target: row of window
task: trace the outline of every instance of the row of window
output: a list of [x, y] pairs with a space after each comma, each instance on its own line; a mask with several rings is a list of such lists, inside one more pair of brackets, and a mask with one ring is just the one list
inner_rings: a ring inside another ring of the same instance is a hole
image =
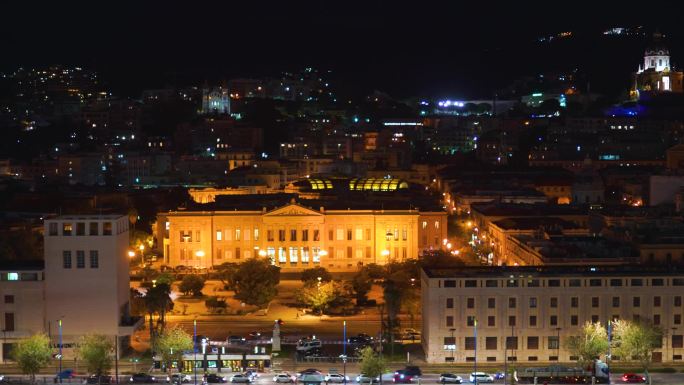
[[[76, 269], [82, 269], [86, 268], [86, 255], [84, 250], [77, 250], [75, 254], [76, 254]], [[99, 268], [99, 254], [97, 250], [90, 250], [88, 259], [89, 263], [89, 267], [93, 269]], [[63, 253], [63, 269], [73, 269], [72, 251], [66, 249]]]
[[[499, 347], [498, 337], [491, 337], [480, 337], [480, 341], [484, 339], [485, 350], [496, 350], [498, 349], [519, 350], [519, 338], [516, 336], [509, 336], [505, 337], [504, 346]], [[521, 349], [534, 350], [540, 349], [542, 339], [546, 337], [547, 343], [547, 349], [560, 349], [560, 341], [559, 336], [549, 336], [545, 337], [533, 336], [527, 336], [525, 347], [520, 346]], [[456, 337], [453, 336], [443, 337], [443, 350], [457, 350]], [[682, 335], [671, 335], [671, 348], [684, 348], [684, 340]], [[476, 346], [476, 337], [464, 337], [464, 341], [463, 350], [475, 350]], [[661, 343], [657, 348], [662, 348], [662, 340]]]
[[[341, 241], [345, 240], [372, 241], [372, 232], [370, 228], [362, 228], [350, 229], [339, 228], [328, 230], [328, 241], [336, 240]], [[216, 241], [240, 241], [244, 239], [246, 241], [252, 240], [259, 241], [259, 228], [234, 228], [236, 229], [217, 230], [215, 236]], [[320, 241], [320, 230], [316, 229], [312, 230], [306, 229], [301, 230], [293, 229], [288, 230], [280, 228], [277, 232], [277, 238], [279, 242], [292, 241]], [[408, 237], [408, 231], [406, 227], [400, 228], [396, 227], [386, 229], [385, 237], [386, 241], [407, 241]], [[193, 231], [189, 230], [179, 230], [179, 242], [201, 242], [201, 234], [199, 230], [195, 231], [193, 236]], [[276, 230], [267, 230], [267, 242], [275, 242]]]
[[36, 272], [30, 273], [32, 272], [21, 272], [23, 273], [15, 272], [9, 272], [0, 274], [0, 281], [37, 281], [43, 277]]
[[[59, 223], [55, 222], [50, 222], [48, 231], [50, 236], [56, 236], [60, 235], [65, 236], [83, 236], [87, 235], [91, 236], [108, 235], [112, 235], [112, 222], [77, 222], [76, 223], [66, 222], [61, 222], [61, 235], [59, 231], [60, 229]], [[102, 223], [102, 226], [99, 225]]]
[[[653, 352], [653, 362], [662, 362], [662, 352]], [[682, 354], [672, 354], [672, 361], [682, 361]], [[497, 362], [497, 357], [493, 356], [487, 356], [485, 359], [486, 362]], [[518, 362], [517, 356], [509, 356], [505, 358], [509, 362]], [[535, 362], [540, 360], [538, 356], [528, 356], [527, 361]], [[452, 363], [456, 361], [454, 356], [448, 357], [444, 357], [446, 363]], [[559, 359], [557, 355], [548, 355], [548, 361], [558, 361]], [[466, 362], [474, 362], [476, 357], [469, 356], [464, 358]], [[619, 361], [620, 357], [612, 354], [611, 359], [613, 361]], [[569, 361], [577, 361], [579, 357], [575, 356], [569, 356]]]
[[684, 286], [684, 278], [674, 278], [670, 279], [658, 278], [644, 279], [640, 278], [622, 279], [624, 278], [604, 279], [599, 278], [583, 279], [528, 279], [511, 278], [503, 280], [499, 279], [475, 280], [477, 279], [453, 280], [443, 280], [443, 288], [452, 288], [459, 287], [470, 288], [485, 287], [489, 288], [504, 287], [605, 287], [618, 287], [629, 286], [633, 287], [652, 286], [664, 286], [668, 285], [677, 286]]
[[[476, 306], [476, 300], [473, 296], [466, 298], [466, 307], [473, 310]], [[580, 297], [569, 297], [570, 308], [579, 308]], [[518, 297], [508, 297], [508, 308], [516, 308], [518, 303]], [[682, 296], [674, 296], [672, 299], [673, 307], [682, 307]], [[590, 298], [591, 307], [596, 308], [600, 307], [600, 297], [595, 296]], [[612, 296], [611, 301], [612, 307], [621, 307], [621, 297], [617, 296]], [[538, 304], [538, 297], [529, 297], [528, 302], [529, 308], [537, 308]], [[632, 296], [632, 307], [641, 307], [641, 296]], [[653, 307], [662, 307], [662, 296], [653, 296]], [[496, 298], [491, 297], [487, 299], [487, 308], [492, 309], [496, 308]], [[558, 297], [551, 297], [549, 300], [549, 308], [558, 308]], [[446, 298], [446, 309], [454, 309], [454, 298]]]
[[[311, 257], [312, 263], [320, 263], [321, 247], [312, 247], [304, 246], [302, 247], [267, 247], [265, 250], [265, 256], [269, 257], [272, 261], [280, 263], [296, 263], [300, 261], [303, 263], [308, 263]], [[339, 259], [364, 258], [373, 258], [373, 253], [372, 248], [368, 246], [364, 248], [355, 248], [351, 247], [341, 248], [329, 247], [326, 253], [329, 259], [335, 258]], [[236, 248], [217, 248], [214, 257], [215, 260], [250, 258], [254, 255], [251, 249], [244, 250], [238, 247]], [[180, 261], [187, 261], [201, 258], [191, 250], [180, 248]], [[408, 251], [406, 247], [395, 247], [393, 251], [395, 259], [408, 259]], [[389, 257], [393, 254], [390, 248], [388, 256]]]
[[[527, 326], [530, 327], [536, 327], [538, 324], [538, 317], [535, 315], [530, 315]], [[466, 316], [466, 327], [474, 327], [477, 321], [475, 316]], [[519, 326], [517, 323], [517, 317], [511, 314], [508, 318], [508, 327], [514, 327]], [[487, 316], [487, 327], [497, 327], [496, 316]], [[674, 325], [682, 325], [682, 314], [673, 314], [672, 320]], [[549, 326], [553, 327], [558, 326], [558, 322], [559, 320], [557, 315], [551, 315], [549, 318]], [[570, 326], [579, 326], [579, 315], [570, 315]], [[651, 322], [655, 325], [661, 325], [661, 314], [654, 314]], [[454, 316], [447, 316], [445, 321], [446, 327], [454, 327]], [[596, 323], [600, 321], [599, 315], [591, 315], [590, 319], [592, 323]], [[636, 323], [641, 320], [641, 316], [637, 314], [633, 314], [633, 319]], [[612, 315], [611, 319], [614, 321], [620, 319], [620, 315]]]

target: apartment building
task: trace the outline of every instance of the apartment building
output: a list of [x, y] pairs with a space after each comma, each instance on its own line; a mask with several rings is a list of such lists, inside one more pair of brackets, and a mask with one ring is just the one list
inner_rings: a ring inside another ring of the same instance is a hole
[[627, 265], [623, 266], [547, 266], [490, 268], [426, 269], [422, 271], [423, 345], [428, 363], [456, 362], [462, 363], [475, 361], [476, 353], [478, 362], [503, 363], [505, 358], [510, 362], [530, 363], [539, 362], [568, 362], [576, 360], [563, 347], [563, 341], [569, 336], [578, 335], [583, 324], [588, 321], [606, 323], [615, 319], [646, 320], [662, 328], [664, 332], [662, 346], [653, 353], [653, 360], [657, 362], [681, 362], [684, 354], [684, 326], [682, 322], [684, 290], [684, 273], [676, 270]]

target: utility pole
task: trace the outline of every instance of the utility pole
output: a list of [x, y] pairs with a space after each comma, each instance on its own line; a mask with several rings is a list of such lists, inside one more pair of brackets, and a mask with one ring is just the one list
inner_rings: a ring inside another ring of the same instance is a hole
[[479, 383], [479, 380], [477, 376], [477, 325], [477, 320], [478, 319], [474, 318], [474, 337], [475, 341], [474, 348], [474, 367], [475, 379], [475, 383]]

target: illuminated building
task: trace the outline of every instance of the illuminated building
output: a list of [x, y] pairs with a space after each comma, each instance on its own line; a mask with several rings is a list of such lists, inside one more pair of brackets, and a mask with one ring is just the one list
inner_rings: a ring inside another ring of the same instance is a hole
[[99, 334], [111, 339], [118, 338], [119, 353], [125, 351], [129, 347], [130, 337], [144, 319], [130, 316], [129, 305], [130, 292], [128, 247], [129, 243], [128, 217], [117, 215], [76, 215], [55, 217], [44, 221], [44, 261], [5, 261], [0, 264], [0, 294], [4, 299], [0, 304], [0, 310], [2, 314], [3, 346], [0, 357], [5, 360], [7, 354], [18, 341], [36, 333], [44, 333], [51, 337], [53, 346], [57, 346], [59, 335], [62, 339], [64, 356], [71, 360], [74, 356], [74, 346], [84, 334]]
[[221, 87], [212, 87], [214, 88], [205, 87], [202, 91], [202, 105], [201, 114], [230, 114], [231, 110], [230, 101], [230, 97], [228, 89]]
[[[416, 207], [403, 200], [371, 201], [358, 195], [357, 199], [334, 198], [296, 201], [293, 194], [266, 194], [255, 196], [218, 196], [215, 203], [188, 209], [158, 214], [157, 244], [163, 245], [164, 261], [169, 266], [181, 265], [207, 268], [227, 262], [240, 262], [252, 257], [267, 257], [284, 271], [300, 271], [307, 268], [320, 266], [332, 271], [353, 271], [369, 263], [385, 264], [391, 261], [403, 261], [417, 258], [423, 250], [438, 249], [447, 234], [446, 213], [438, 205]], [[403, 182], [396, 180], [346, 180], [352, 190], [370, 188], [377, 188], [379, 194], [397, 193]], [[335, 188], [328, 179], [311, 180], [311, 191], [330, 191]]]
[[633, 76], [634, 80], [633, 87], [630, 93], [632, 98], [638, 99], [642, 93], [654, 93], [669, 92], [682, 93], [684, 73], [680, 71], [673, 71], [669, 50], [662, 42], [662, 35], [656, 32], [653, 37], [653, 43], [645, 50], [644, 57], [644, 64], [639, 66], [638, 70]]
[[[672, 270], [627, 265], [623, 266], [546, 266], [497, 268], [425, 269], [422, 273], [422, 341], [427, 363], [472, 363], [476, 357], [478, 362], [501, 365], [505, 357], [512, 365], [545, 362], [569, 362], [578, 360], [565, 348], [568, 337], [579, 335], [584, 322], [600, 322], [604, 325], [613, 320], [648, 320], [664, 331], [661, 345], [651, 354], [654, 362], [681, 362], [684, 351], [682, 320], [684, 289], [684, 275]], [[611, 361], [624, 362], [619, 357], [613, 356]]]

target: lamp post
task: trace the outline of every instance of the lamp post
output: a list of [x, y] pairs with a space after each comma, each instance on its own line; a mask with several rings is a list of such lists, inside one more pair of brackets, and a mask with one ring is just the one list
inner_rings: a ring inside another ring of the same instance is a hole
[[199, 261], [198, 267], [202, 267], [202, 259], [205, 255], [205, 252], [202, 250], [197, 250], [199, 251], [195, 252], [196, 257], [200, 260]]
[[347, 379], [346, 372], [346, 364], [347, 360], [346, 349], [347, 342], [346, 331], [346, 321], [347, 320], [343, 321], [343, 353], [342, 357], [343, 363], [343, 381], [344, 385], [346, 385], [347, 382], [346, 377]]
[[475, 383], [479, 383], [477, 375], [477, 320], [478, 319], [474, 318], [474, 367], [475, 379]]
[[193, 346], [194, 358], [193, 362], [194, 380], [194, 385], [197, 385], [197, 369], [196, 365], [197, 351], [197, 319], [193, 320]]
[[62, 320], [61, 317], [58, 321], [59, 342], [59, 347], [58, 345], [59, 351], [59, 365], [58, 378], [60, 383], [62, 382], [62, 378], [61, 374], [62, 370], [62, 356], [63, 352], [62, 347], [63, 343], [62, 334]]

